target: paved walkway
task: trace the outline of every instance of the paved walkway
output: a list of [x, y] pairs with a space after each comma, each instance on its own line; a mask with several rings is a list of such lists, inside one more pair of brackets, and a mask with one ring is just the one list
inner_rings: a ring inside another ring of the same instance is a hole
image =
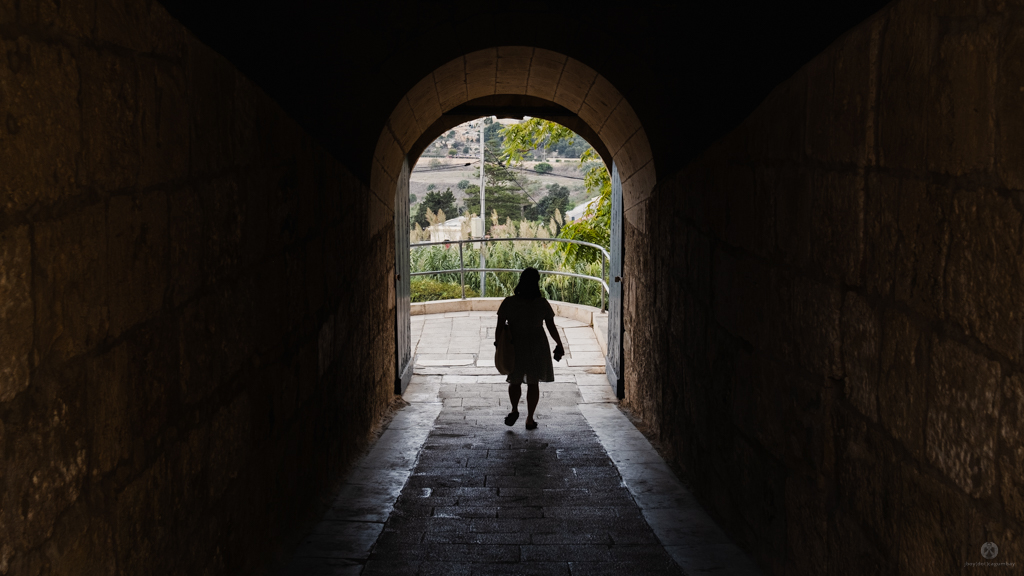
[[[434, 366], [466, 366], [493, 367], [494, 333], [497, 318], [495, 312], [471, 312], [467, 311], [417, 316], [412, 317], [411, 336], [418, 367], [422, 368]], [[587, 324], [567, 318], [557, 317], [556, 323], [565, 351], [565, 358], [555, 366], [580, 368], [584, 371], [604, 370], [605, 358], [593, 329]], [[554, 342], [548, 334], [549, 345], [553, 348]], [[488, 374], [498, 375], [494, 370]]]
[[604, 360], [590, 327], [568, 319], [556, 318], [568, 357], [556, 365], [556, 382], [542, 383], [536, 430], [525, 431], [525, 389], [516, 426], [506, 427], [502, 421], [509, 409], [506, 383], [493, 369], [494, 312], [460, 312], [414, 317], [413, 338], [418, 365], [405, 397], [411, 405], [400, 411], [367, 456], [357, 465], [326, 516], [306, 539], [285, 571], [288, 576], [352, 575], [601, 574], [760, 574], [749, 561], [717, 528], [647, 442], [618, 409], [603, 372]]

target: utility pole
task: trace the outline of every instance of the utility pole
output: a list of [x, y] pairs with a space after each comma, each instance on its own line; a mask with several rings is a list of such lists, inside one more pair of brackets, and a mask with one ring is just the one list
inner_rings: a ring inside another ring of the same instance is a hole
[[[480, 207], [481, 229], [482, 238], [486, 238], [485, 201], [485, 157], [484, 152], [485, 148], [483, 119], [481, 119], [480, 134], [480, 159], [481, 163], [480, 168]], [[486, 268], [486, 245], [485, 241], [481, 241], [480, 254], [480, 265], [481, 269]], [[485, 282], [486, 272], [481, 271], [480, 276], [480, 297], [486, 297], [486, 291]]]

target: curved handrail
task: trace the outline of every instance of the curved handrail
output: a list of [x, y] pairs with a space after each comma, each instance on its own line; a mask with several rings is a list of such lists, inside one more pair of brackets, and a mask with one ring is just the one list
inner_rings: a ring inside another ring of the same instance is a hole
[[[458, 244], [460, 255], [460, 269], [434, 271], [410, 272], [410, 276], [451, 273], [459, 273], [462, 277], [462, 298], [465, 299], [465, 284], [464, 277], [466, 272], [474, 273], [499, 272], [523, 272], [517, 269], [477, 268], [465, 268], [464, 264], [462, 244], [502, 241], [530, 241], [571, 243], [594, 248], [602, 252], [602, 277], [606, 271], [606, 259], [610, 264], [610, 253], [600, 245], [583, 241], [557, 238], [517, 238], [483, 238], [429, 242], [420, 242], [409, 245], [410, 249], [420, 247]], [[610, 289], [605, 279], [581, 274], [544, 270], [538, 270], [539, 273], [573, 277], [598, 281], [602, 288], [600, 309], [604, 312], [605, 297], [606, 293], [610, 296]]]
[[494, 238], [458, 240], [431, 242], [421, 242], [410, 244], [410, 248], [437, 245], [472, 243], [506, 241], [531, 241], [571, 243], [591, 247], [597, 249], [610, 261], [610, 253], [603, 247], [597, 244], [576, 240], [557, 238], [517, 238]]
[[[432, 271], [412, 272], [409, 276], [451, 273], [459, 273], [464, 270], [470, 272], [511, 272], [520, 273], [524, 270], [518, 269], [476, 268], [468, 268], [464, 269], [457, 269]], [[592, 280], [598, 281], [607, 293], [609, 290], [609, 286], [603, 279], [596, 277], [580, 274], [555, 271], [538, 270], [539, 273], [566, 276]]]

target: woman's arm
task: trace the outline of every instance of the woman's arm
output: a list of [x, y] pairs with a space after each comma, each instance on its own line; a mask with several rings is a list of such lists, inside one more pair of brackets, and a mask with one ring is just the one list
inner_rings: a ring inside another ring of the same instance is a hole
[[564, 353], [564, 349], [560, 340], [560, 337], [554, 323], [553, 318], [545, 318], [545, 324], [548, 330], [556, 344], [554, 355], [556, 361], [560, 360]]
[[497, 343], [502, 333], [506, 326], [507, 317], [499, 312], [498, 316], [497, 325], [495, 331], [495, 338], [494, 345], [497, 346]]

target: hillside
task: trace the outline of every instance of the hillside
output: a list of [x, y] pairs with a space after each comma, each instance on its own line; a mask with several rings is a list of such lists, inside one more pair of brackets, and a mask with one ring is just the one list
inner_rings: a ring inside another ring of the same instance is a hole
[[[465, 192], [457, 186], [461, 180], [470, 185], [479, 185], [479, 133], [481, 119], [457, 126], [437, 139], [426, 149], [413, 168], [410, 178], [410, 194], [417, 199], [411, 203], [411, 213], [415, 212], [428, 190], [444, 190], [450, 188], [455, 195], [458, 206], [463, 209], [465, 205]], [[556, 152], [546, 154], [541, 158], [526, 160], [517, 172], [516, 180], [534, 201], [541, 202], [549, 185], [554, 184], [566, 187], [571, 191], [569, 199], [573, 205], [581, 204], [587, 197], [578, 158], [560, 157]], [[552, 170], [547, 173], [535, 172], [537, 165], [543, 163], [550, 165]], [[517, 119], [498, 119], [496, 123], [502, 125], [518, 123]], [[576, 152], [582, 146], [576, 146], [565, 151]], [[449, 150], [456, 150], [458, 154], [450, 155]], [[580, 137], [578, 142], [586, 143]]]

